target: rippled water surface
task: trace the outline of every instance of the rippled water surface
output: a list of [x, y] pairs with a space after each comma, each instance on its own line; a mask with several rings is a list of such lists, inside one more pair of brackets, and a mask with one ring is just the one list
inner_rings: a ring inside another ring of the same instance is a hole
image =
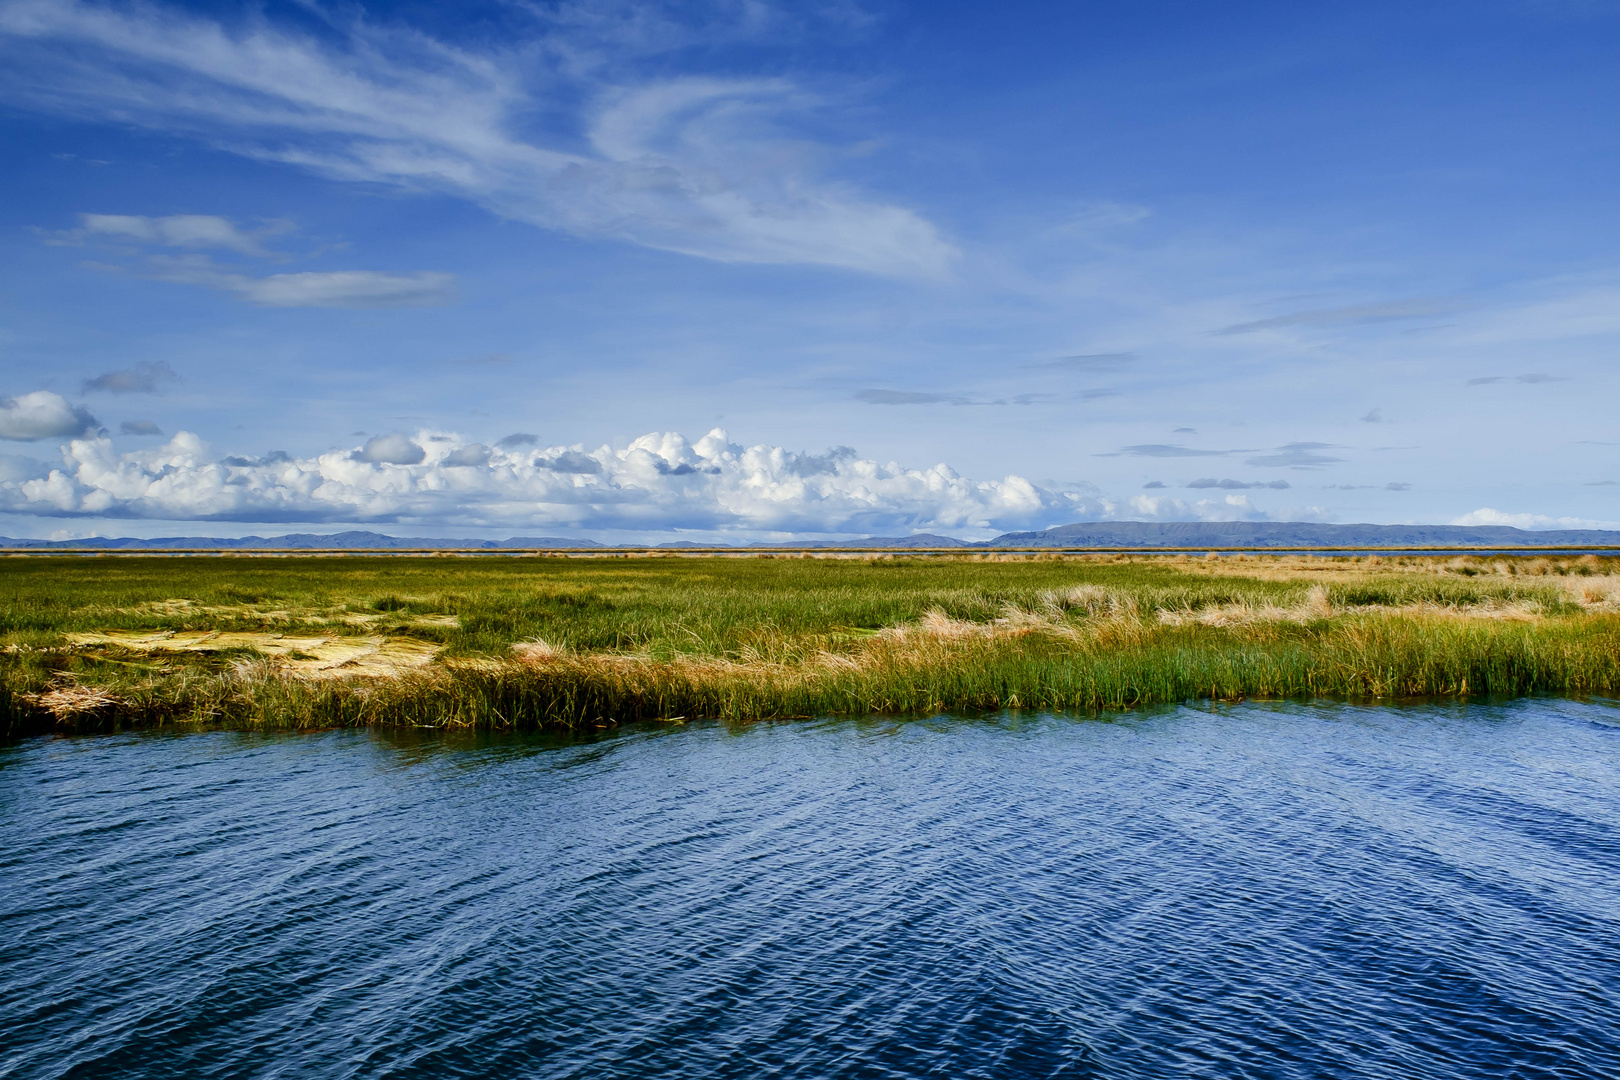
[[1620, 1077], [1620, 708], [1536, 700], [1503, 705], [1400, 709], [1300, 706], [1171, 711], [1114, 722], [1053, 718], [882, 720], [624, 730], [593, 742], [374, 734], [125, 736], [32, 740], [0, 751], [0, 1076], [489, 1077]]

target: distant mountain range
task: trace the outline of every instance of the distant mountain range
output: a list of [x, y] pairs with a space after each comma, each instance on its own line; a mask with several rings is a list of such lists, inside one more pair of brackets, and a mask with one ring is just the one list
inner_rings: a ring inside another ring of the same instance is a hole
[[[1620, 545], [1620, 531], [1599, 530], [1530, 531], [1501, 526], [1458, 526], [1231, 522], [1097, 522], [1066, 525], [1038, 531], [1007, 533], [988, 541], [970, 542], [935, 534], [750, 546], [825, 548], [1138, 548], [1161, 547], [1207, 548], [1388, 547], [1504, 548]], [[333, 534], [293, 534], [277, 537], [240, 537], [97, 538], [59, 541], [0, 538], [0, 549], [209, 550], [280, 550], [607, 549], [597, 541], [558, 537], [515, 537], [500, 541], [399, 537], [368, 531], [351, 531]], [[675, 549], [711, 546], [677, 540], [650, 546]], [[637, 550], [649, 545], [623, 545]]]
[[986, 543], [992, 547], [1389, 547], [1534, 547], [1620, 545], [1620, 530], [1564, 530], [1530, 531], [1504, 526], [1397, 525], [1246, 522], [1101, 522], [1072, 524], [1039, 531], [1007, 533]]

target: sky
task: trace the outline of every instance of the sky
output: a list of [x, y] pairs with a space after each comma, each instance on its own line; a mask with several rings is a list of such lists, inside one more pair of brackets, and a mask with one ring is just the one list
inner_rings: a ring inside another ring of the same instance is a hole
[[0, 533], [19, 537], [238, 535], [371, 528], [397, 535], [724, 541], [941, 533], [970, 539], [1085, 520], [1274, 520], [1620, 528], [1620, 3], [1603, 0], [1484, 0], [1327, 5], [1227, 2], [908, 3], [880, 0], [207, 4], [0, 0]]

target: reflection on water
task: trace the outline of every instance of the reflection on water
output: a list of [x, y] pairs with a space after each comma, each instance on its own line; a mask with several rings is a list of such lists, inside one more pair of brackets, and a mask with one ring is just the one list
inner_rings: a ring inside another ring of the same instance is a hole
[[32, 741], [0, 750], [0, 1076], [1338, 1077], [1620, 1077], [1620, 711], [1606, 704], [1536, 701], [1465, 707], [1252, 706], [1171, 710], [1109, 722], [1040, 717], [637, 728], [586, 741], [399, 734], [122, 736]]

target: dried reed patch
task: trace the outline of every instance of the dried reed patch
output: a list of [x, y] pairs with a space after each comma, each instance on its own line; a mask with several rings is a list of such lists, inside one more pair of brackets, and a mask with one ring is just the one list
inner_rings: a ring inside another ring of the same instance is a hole
[[886, 643], [898, 643], [910, 641], [968, 641], [1020, 636], [1037, 632], [1066, 632], [1066, 628], [1060, 626], [1057, 615], [1031, 611], [1009, 604], [1004, 604], [1001, 616], [987, 622], [980, 622], [953, 618], [940, 608], [929, 609], [916, 623], [886, 628], [874, 635], [874, 640]]
[[45, 711], [58, 721], [67, 720], [119, 706], [123, 704], [120, 698], [108, 690], [100, 687], [81, 685], [77, 683], [58, 686], [36, 694], [26, 694], [23, 699]]
[[387, 676], [429, 664], [441, 650], [438, 645], [398, 637], [296, 636], [259, 632], [201, 631], [106, 631], [66, 634], [68, 641], [79, 648], [112, 647], [147, 653], [209, 653], [248, 648], [271, 659], [278, 669], [299, 677], [315, 679], [354, 676]]
[[1559, 583], [1573, 602], [1588, 610], [1607, 611], [1620, 609], [1620, 575], [1562, 578]]
[[566, 655], [566, 651], [542, 639], [529, 640], [511, 645], [510, 651], [514, 657], [521, 661], [532, 663], [542, 663], [554, 660]]

